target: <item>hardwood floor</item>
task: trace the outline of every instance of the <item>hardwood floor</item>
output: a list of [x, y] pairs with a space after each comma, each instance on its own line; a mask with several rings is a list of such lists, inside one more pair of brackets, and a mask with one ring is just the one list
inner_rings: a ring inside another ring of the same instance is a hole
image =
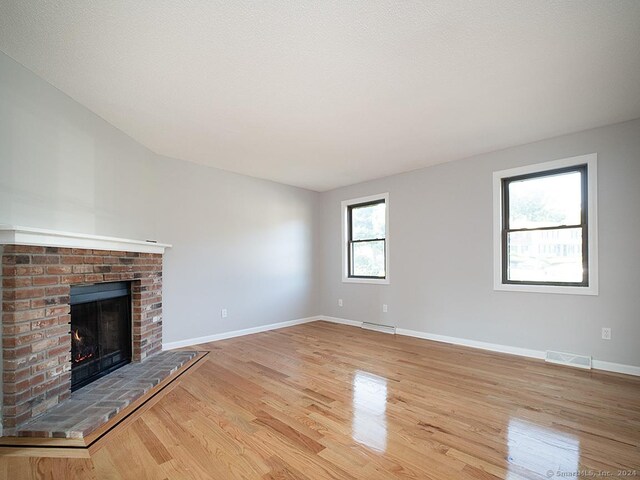
[[538, 361], [400, 336], [392, 336], [324, 322], [318, 322], [212, 343], [200, 348], [211, 352], [196, 370], [178, 379], [171, 391], [133, 421], [108, 434], [89, 458], [48, 458], [0, 457], [0, 478], [13, 479], [269, 479], [378, 479], [401, 478], [430, 479], [484, 479], [575, 478], [579, 469], [582, 477], [606, 470], [614, 479], [640, 477], [640, 378], [554, 366]]

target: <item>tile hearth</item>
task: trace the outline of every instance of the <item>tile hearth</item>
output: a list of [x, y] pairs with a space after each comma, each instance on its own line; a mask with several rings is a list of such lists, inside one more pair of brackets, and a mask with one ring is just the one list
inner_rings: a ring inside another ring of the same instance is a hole
[[112, 418], [130, 404], [144, 395], [197, 355], [196, 351], [166, 351], [157, 354], [140, 363], [131, 363], [107, 375], [72, 393], [71, 397], [36, 418], [19, 426], [17, 430], [17, 436], [24, 437], [57, 438], [83, 438]]

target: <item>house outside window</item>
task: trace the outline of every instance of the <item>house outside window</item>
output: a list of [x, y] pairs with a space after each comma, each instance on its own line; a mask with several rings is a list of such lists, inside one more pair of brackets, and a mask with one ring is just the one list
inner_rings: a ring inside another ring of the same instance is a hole
[[596, 295], [598, 290], [597, 269], [596, 155], [593, 154], [503, 171], [494, 173], [494, 289], [499, 290], [509, 290], [533, 292], [588, 294]]
[[389, 198], [388, 193], [384, 193], [342, 202], [343, 274], [343, 281], [354, 283], [368, 283], [389, 284], [389, 247], [388, 224]]

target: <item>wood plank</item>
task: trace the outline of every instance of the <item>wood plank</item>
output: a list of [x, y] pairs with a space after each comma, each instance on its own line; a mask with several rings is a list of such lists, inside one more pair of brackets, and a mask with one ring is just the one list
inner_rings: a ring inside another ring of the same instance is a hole
[[[206, 352], [199, 352], [198, 354], [161, 382], [144, 395], [137, 399], [100, 427], [84, 437], [85, 445], [90, 445], [116, 425], [120, 423], [133, 412], [147, 402], [152, 398], [157, 401], [168, 392], [163, 390], [168, 385], [172, 383], [173, 381], [195, 365], [206, 355]], [[136, 412], [136, 418], [142, 412]], [[150, 404], [145, 406], [148, 408], [153, 404]], [[130, 420], [135, 420], [135, 417]]]
[[48, 438], [26, 437], [0, 437], [0, 446], [4, 446], [43, 447], [86, 447], [85, 441], [82, 439], [60, 438]]
[[29, 457], [52, 458], [90, 458], [90, 454], [87, 448], [83, 447], [74, 448], [56, 447], [47, 447], [43, 448], [31, 447], [0, 447], [0, 457]]
[[[0, 456], [1, 478], [41, 478], [111, 478], [139, 480], [146, 478], [195, 479], [387, 479], [391, 478], [438, 479], [547, 479], [547, 470], [606, 472], [640, 469], [640, 379], [629, 376], [563, 368], [540, 361], [406, 337], [387, 335], [323, 321], [226, 340], [200, 346], [211, 353], [188, 373], [98, 441], [100, 448], [90, 450], [90, 459], [46, 459]], [[33, 448], [27, 455], [42, 453]]]

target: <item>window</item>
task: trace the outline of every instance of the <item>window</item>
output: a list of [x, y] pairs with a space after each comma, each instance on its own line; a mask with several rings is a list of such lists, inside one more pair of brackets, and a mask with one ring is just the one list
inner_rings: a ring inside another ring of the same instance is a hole
[[388, 240], [388, 194], [381, 194], [342, 202], [343, 220], [343, 281], [361, 283], [389, 283], [388, 260], [389, 245]]
[[494, 277], [496, 289], [539, 292], [597, 294], [597, 281], [595, 184], [596, 154], [573, 158], [494, 173], [494, 203], [496, 252]]

